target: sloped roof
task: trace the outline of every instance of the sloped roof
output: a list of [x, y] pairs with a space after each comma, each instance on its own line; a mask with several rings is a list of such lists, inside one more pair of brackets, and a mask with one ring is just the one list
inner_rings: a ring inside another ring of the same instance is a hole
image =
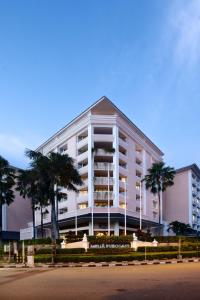
[[131, 121], [115, 104], [109, 99], [105, 96], [103, 96], [80, 114], [71, 121], [52, 136], [45, 142], [39, 146], [36, 150], [37, 151], [38, 151], [49, 142], [59, 134], [61, 133], [74, 123], [80, 119], [90, 111], [94, 112], [98, 112], [99, 114], [103, 114], [108, 115], [117, 113], [127, 121], [141, 136], [157, 150], [160, 154], [160, 155], [164, 155], [164, 154], [148, 137]]
[[193, 163], [193, 164], [180, 168], [176, 170], [176, 173], [181, 173], [186, 171], [191, 170], [199, 177], [200, 177], [200, 170], [198, 166], [196, 165], [198, 164]]

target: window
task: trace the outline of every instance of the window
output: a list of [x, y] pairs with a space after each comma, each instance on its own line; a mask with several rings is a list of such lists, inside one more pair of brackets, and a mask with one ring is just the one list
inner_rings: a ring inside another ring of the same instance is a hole
[[140, 171], [136, 170], [136, 176], [140, 178], [141, 178], [142, 175]]
[[153, 203], [153, 208], [156, 209], [158, 208], [158, 204], [157, 201], [154, 200]]
[[59, 209], [59, 213], [60, 215], [68, 212], [68, 208], [67, 207]]
[[84, 209], [88, 207], [87, 203], [82, 203], [78, 205], [78, 209]]
[[140, 207], [136, 207], [136, 212], [140, 212]]
[[68, 145], [67, 144], [63, 145], [60, 149], [60, 154], [64, 154], [68, 149]]
[[121, 132], [119, 132], [119, 138], [125, 142], [126, 142], [127, 139], [125, 135]]
[[140, 183], [138, 182], [136, 182], [136, 190], [140, 190]]
[[140, 195], [136, 194], [136, 200], [140, 200]]
[[153, 219], [156, 219], [157, 217], [157, 212], [153, 212]]

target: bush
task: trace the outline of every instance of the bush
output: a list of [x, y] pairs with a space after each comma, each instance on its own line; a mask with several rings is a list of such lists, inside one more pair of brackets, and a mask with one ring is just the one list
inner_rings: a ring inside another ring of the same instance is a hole
[[[81, 254], [85, 253], [85, 249], [83, 248], [74, 248], [70, 249], [57, 249], [56, 252], [58, 254]], [[45, 249], [40, 249], [36, 250], [36, 255], [45, 254], [51, 254], [52, 252], [52, 248], [45, 248], [47, 249], [43, 248]]]
[[[50, 237], [46, 238], [35, 239], [34, 241], [34, 239], [26, 240], [24, 241], [25, 245], [38, 245], [47, 244], [51, 244], [52, 242], [51, 238]], [[58, 244], [59, 244], [64, 240], [62, 239], [57, 239], [56, 242]]]
[[87, 253], [90, 254], [104, 255], [113, 254], [124, 254], [133, 253], [133, 249], [131, 248], [92, 248], [88, 249]]
[[71, 231], [70, 230], [67, 234], [66, 232], [65, 238], [67, 242], [67, 243], [71, 243], [75, 242], [82, 241], [83, 237], [83, 236], [84, 235], [80, 234], [75, 235], [75, 233]]
[[146, 248], [146, 252], [152, 252], [150, 253], [161, 252], [169, 252], [178, 251], [178, 246], [165, 246], [151, 247], [147, 247], [141, 246], [143, 247], [138, 247], [138, 250], [136, 251], [141, 252], [145, 252], [145, 248]]
[[[58, 263], [79, 262], [108, 262], [115, 261], [119, 262], [126, 261], [135, 261], [133, 260], [144, 261], [145, 257], [144, 253], [132, 253], [134, 254], [112, 255], [97, 255], [99, 256], [89, 254], [81, 255], [61, 255], [61, 254], [56, 256], [56, 262]], [[157, 260], [170, 259], [177, 258], [177, 252], [164, 252], [160, 253], [147, 253], [146, 258], [147, 260]], [[50, 263], [51, 261], [51, 255], [36, 255], [35, 258], [35, 262], [38, 263]], [[189, 258], [194, 257], [196, 256], [196, 252], [192, 251], [188, 252], [181, 252], [182, 257], [185, 258]]]
[[155, 239], [160, 243], [174, 243], [174, 242], [178, 243], [180, 238], [181, 238], [181, 242], [196, 243], [197, 243], [198, 240], [200, 243], [200, 238], [195, 237], [181, 236], [156, 236]]

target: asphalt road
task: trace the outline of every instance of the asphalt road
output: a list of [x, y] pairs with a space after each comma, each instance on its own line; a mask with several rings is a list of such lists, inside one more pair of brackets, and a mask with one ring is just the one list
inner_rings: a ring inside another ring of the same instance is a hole
[[124, 299], [122, 300], [130, 299], [137, 300], [150, 299], [169, 300], [178, 299], [182, 300], [187, 299], [193, 300], [200, 299], [200, 263], [188, 263], [190, 264], [156, 265], [119, 267], [75, 268], [37, 269], [28, 270], [22, 269], [0, 269], [0, 300], [24, 300], [22, 299], [30, 300], [34, 299], [38, 300], [76, 299], [109, 299]]

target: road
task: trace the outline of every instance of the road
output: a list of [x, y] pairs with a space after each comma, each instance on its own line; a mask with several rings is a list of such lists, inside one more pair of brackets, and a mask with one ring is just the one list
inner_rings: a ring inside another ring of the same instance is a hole
[[0, 269], [0, 300], [24, 300], [22, 299], [30, 300], [34, 299], [38, 300], [78, 299], [92, 300], [105, 299], [109, 300], [116, 299], [124, 300], [129, 299], [139, 300], [148, 299], [171, 300], [200, 299], [200, 263], [190, 263], [188, 264], [156, 265], [119, 267], [75, 268], [37, 269]]

